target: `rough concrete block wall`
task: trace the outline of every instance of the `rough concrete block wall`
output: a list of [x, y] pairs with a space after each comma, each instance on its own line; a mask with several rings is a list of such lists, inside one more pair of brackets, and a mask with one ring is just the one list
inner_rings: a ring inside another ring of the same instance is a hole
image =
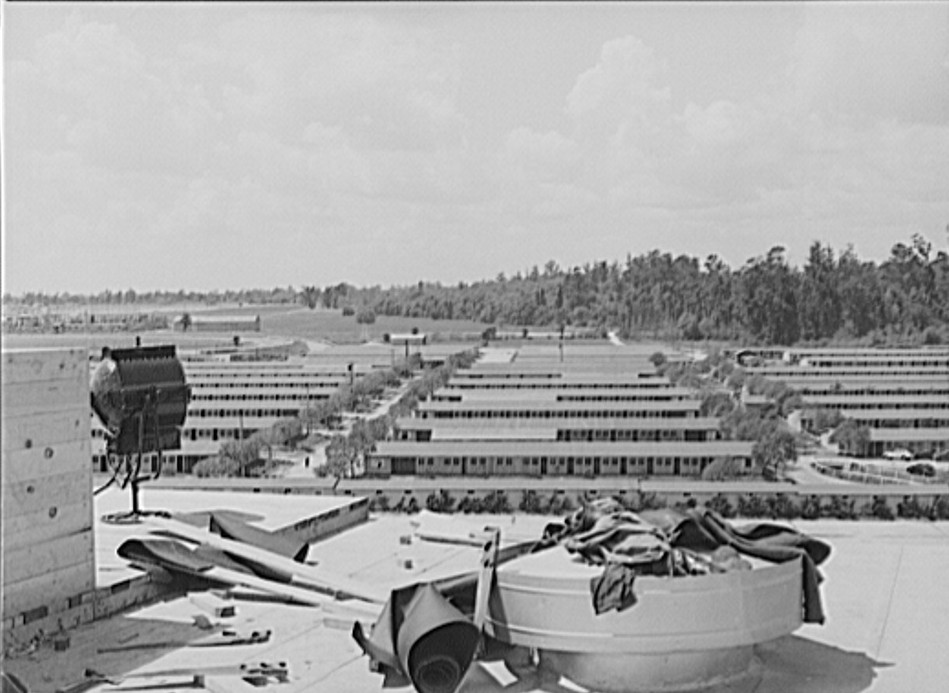
[[89, 368], [85, 349], [54, 350], [3, 351], [2, 356], [2, 457], [0, 463], [2, 498], [2, 610], [4, 623], [43, 619], [95, 587], [94, 545], [90, 435]]

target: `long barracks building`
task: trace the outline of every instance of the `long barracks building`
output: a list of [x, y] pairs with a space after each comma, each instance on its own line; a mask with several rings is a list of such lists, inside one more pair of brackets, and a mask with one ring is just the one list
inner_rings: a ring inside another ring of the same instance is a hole
[[675, 387], [659, 375], [642, 350], [607, 345], [583, 349], [586, 359], [564, 364], [557, 359], [555, 350], [525, 346], [512, 351], [508, 362], [484, 361], [456, 374], [426, 402], [420, 403], [414, 416], [397, 420], [391, 441], [379, 443], [367, 461], [366, 470], [369, 475], [476, 476], [697, 476], [713, 461], [730, 457], [748, 470], [752, 464], [752, 442], [722, 440], [718, 419], [700, 416], [701, 405], [690, 389]]
[[[585, 388], [563, 387], [556, 390], [548, 388], [520, 388], [515, 391], [507, 390], [504, 394], [505, 399], [511, 399], [521, 401], [535, 401], [540, 403], [559, 402], [611, 402], [650, 401], [657, 402], [680, 401], [694, 397], [690, 389], [667, 386], [659, 388]], [[497, 389], [484, 389], [480, 390], [455, 388], [449, 386], [436, 391], [430, 399], [437, 402], [455, 402], [498, 401], [499, 395]]]
[[480, 391], [497, 390], [611, 390], [615, 389], [628, 390], [653, 390], [670, 387], [669, 380], [657, 374], [640, 373], [634, 374], [613, 374], [607, 381], [604, 377], [585, 374], [567, 374], [546, 372], [534, 375], [493, 373], [486, 376], [473, 370], [456, 373], [447, 384], [447, 389]]
[[[182, 433], [182, 448], [163, 453], [166, 465], [180, 473], [188, 473], [198, 461], [216, 455], [225, 441], [251, 437], [255, 433], [299, 416], [309, 404], [327, 400], [342, 384], [353, 383], [380, 366], [378, 350], [369, 350], [363, 359], [357, 358], [359, 353], [348, 347], [341, 350], [327, 348], [320, 357], [314, 359], [298, 357], [272, 361], [232, 361], [220, 359], [202, 359], [200, 354], [181, 354], [186, 381], [191, 387], [191, 399]], [[94, 467], [101, 471], [108, 471], [108, 464], [105, 454], [105, 429], [93, 416], [92, 441]]]
[[696, 476], [715, 459], [728, 457], [740, 460], [743, 467], [750, 469], [753, 443], [738, 441], [688, 442], [593, 442], [476, 441], [431, 442], [380, 442], [367, 467], [367, 473], [375, 475], [468, 475], [481, 476], [504, 475], [557, 476]]
[[542, 419], [608, 418], [613, 419], [636, 418], [687, 418], [699, 416], [700, 404], [697, 400], [678, 400], [662, 402], [649, 401], [605, 402], [573, 401], [503, 400], [499, 399], [489, 401], [475, 400], [444, 402], [435, 401], [421, 403], [418, 408], [418, 416], [424, 419], [509, 419], [513, 418]]
[[786, 352], [781, 362], [746, 368], [747, 373], [783, 382], [801, 394], [804, 406], [801, 417], [802, 428], [813, 431], [821, 410], [833, 410], [869, 429], [868, 455], [879, 458], [886, 451], [901, 448], [923, 455], [936, 454], [949, 449], [949, 347], [933, 347], [916, 349], [796, 349]]
[[446, 422], [416, 417], [404, 417], [397, 420], [394, 429], [395, 440], [418, 442], [437, 441], [485, 441], [494, 440], [517, 441], [558, 441], [637, 442], [642, 441], [665, 442], [696, 442], [720, 440], [719, 419], [712, 417], [667, 418], [582, 418], [541, 421], [529, 418], [515, 419], [459, 419]]

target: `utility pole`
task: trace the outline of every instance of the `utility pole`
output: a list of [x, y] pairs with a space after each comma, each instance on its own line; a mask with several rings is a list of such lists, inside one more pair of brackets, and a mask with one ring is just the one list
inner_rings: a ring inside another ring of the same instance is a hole
[[312, 418], [311, 420], [310, 401], [310, 389], [309, 382], [306, 382], [305, 385], [306, 399], [305, 406], [305, 413], [307, 425], [307, 436], [309, 437], [311, 430], [311, 426]]
[[[243, 409], [238, 409], [239, 415], [239, 428], [240, 442], [239, 447], [240, 455], [242, 455], [244, 447], [244, 434], [243, 413]], [[240, 477], [244, 478], [244, 468], [243, 461], [239, 460]]]

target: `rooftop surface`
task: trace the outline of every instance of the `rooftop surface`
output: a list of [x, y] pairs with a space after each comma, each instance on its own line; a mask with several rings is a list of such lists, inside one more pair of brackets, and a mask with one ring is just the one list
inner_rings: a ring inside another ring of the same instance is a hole
[[[924, 693], [942, 691], [949, 676], [949, 659], [944, 656], [949, 636], [949, 591], [945, 590], [945, 575], [949, 574], [949, 524], [917, 521], [859, 522], [821, 520], [793, 522], [798, 529], [831, 544], [834, 552], [821, 569], [825, 577], [822, 589], [827, 621], [823, 626], [805, 625], [793, 635], [756, 647], [756, 660], [748, 679], [732, 686], [708, 689], [717, 693], [856, 693], [860, 691]], [[58, 653], [48, 646], [9, 659], [6, 665], [35, 691], [51, 691], [80, 679], [87, 666], [109, 674], [245, 663], [287, 662], [290, 682], [265, 686], [281, 693], [318, 690], [348, 693], [381, 691], [382, 677], [368, 671], [368, 662], [349, 634], [355, 619], [371, 624], [376, 609], [358, 602], [327, 602], [319, 608], [236, 600], [236, 616], [219, 619], [216, 627], [206, 631], [194, 626], [194, 616], [202, 613], [192, 593], [73, 630], [69, 649]], [[481, 551], [461, 545], [432, 541], [445, 535], [464, 538], [490, 524], [501, 527], [504, 538], [513, 541], [538, 537], [549, 518], [538, 516], [436, 516], [374, 515], [369, 522], [311, 546], [309, 559], [357, 580], [392, 587], [475, 569]], [[267, 516], [270, 522], [290, 504], [315, 499], [235, 493], [171, 492], [154, 490], [143, 493], [143, 508], [174, 504], [176, 510], [218, 507]], [[464, 693], [562, 693], [578, 689], [529, 669], [513, 675], [500, 664], [474, 665], [460, 690]], [[242, 634], [272, 630], [268, 642], [197, 648], [220, 639], [223, 626]], [[190, 676], [129, 679], [118, 688], [159, 684], [164, 691], [192, 690]], [[205, 688], [221, 691], [257, 690], [236, 677], [208, 676]], [[116, 509], [124, 509], [123, 496], [115, 493]], [[104, 685], [90, 690], [116, 690], [115, 686]]]
[[[301, 495], [287, 497], [282, 495], [157, 489], [143, 485], [139, 493], [140, 507], [146, 511], [166, 510], [177, 513], [199, 513], [221, 509], [231, 510], [239, 515], [242, 520], [259, 529], [273, 532], [332, 509], [344, 506], [353, 501], [352, 497]], [[99, 519], [103, 515], [128, 511], [131, 506], [129, 491], [113, 487], [96, 496], [94, 505], [97, 578], [97, 587], [109, 586], [141, 574], [115, 553], [118, 546], [127, 539], [144, 534], [143, 526], [134, 524], [108, 524]]]
[[424, 458], [434, 457], [489, 456], [539, 456], [588, 458], [597, 456], [613, 458], [623, 456], [637, 457], [648, 456], [691, 456], [750, 455], [754, 443], [747, 441], [721, 441], [686, 442], [670, 441], [619, 442], [549, 441], [488, 440], [470, 441], [448, 440], [433, 441], [429, 442], [399, 441], [384, 441], [377, 443], [375, 457], [395, 456]]

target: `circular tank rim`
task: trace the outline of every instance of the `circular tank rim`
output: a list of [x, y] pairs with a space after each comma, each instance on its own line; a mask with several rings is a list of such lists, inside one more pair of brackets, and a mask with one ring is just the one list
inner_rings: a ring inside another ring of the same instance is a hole
[[[567, 652], [612, 653], [654, 653], [703, 652], [756, 644], [794, 632], [802, 623], [802, 572], [800, 560], [780, 564], [756, 563], [755, 569], [710, 575], [674, 577], [640, 576], [634, 582], [637, 604], [622, 612], [613, 611], [595, 615], [589, 583], [603, 568], [571, 565], [567, 575], [517, 567], [520, 559], [498, 569], [485, 625], [489, 635], [513, 644]], [[697, 611], [690, 611], [697, 603], [706, 610], [705, 620], [694, 620]], [[685, 625], [677, 630], [668, 630], [677, 620]], [[727, 611], [723, 616], [716, 615], [716, 609]]]

